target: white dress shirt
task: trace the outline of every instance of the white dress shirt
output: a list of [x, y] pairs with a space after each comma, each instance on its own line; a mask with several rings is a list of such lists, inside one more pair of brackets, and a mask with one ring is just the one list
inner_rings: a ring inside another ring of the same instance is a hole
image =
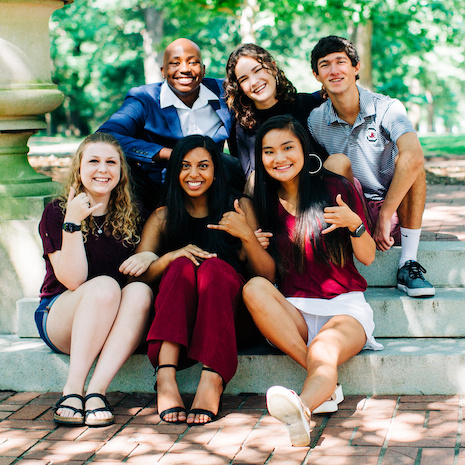
[[213, 100], [219, 101], [218, 95], [216, 95], [201, 83], [198, 97], [191, 108], [184, 104], [176, 95], [165, 81], [161, 86], [160, 97], [160, 107], [165, 108], [171, 106], [176, 108], [180, 122], [183, 136], [198, 134], [213, 137], [214, 135], [222, 125], [221, 120], [209, 102]]

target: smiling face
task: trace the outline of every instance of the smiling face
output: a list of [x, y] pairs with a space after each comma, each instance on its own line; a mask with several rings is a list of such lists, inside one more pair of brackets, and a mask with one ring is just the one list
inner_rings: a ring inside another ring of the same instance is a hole
[[188, 106], [192, 105], [198, 96], [199, 88], [205, 73], [205, 69], [202, 63], [200, 51], [196, 44], [186, 39], [178, 39], [172, 43], [165, 49], [163, 65], [161, 69], [163, 75], [171, 89], [178, 97], [182, 101]]
[[101, 142], [89, 143], [83, 150], [80, 166], [80, 175], [82, 184], [87, 194], [96, 199], [110, 197], [111, 192], [119, 184], [121, 173], [121, 160], [118, 152], [111, 144]]
[[293, 132], [288, 129], [273, 129], [266, 133], [262, 141], [262, 159], [264, 167], [269, 176], [282, 183], [290, 183], [299, 181], [300, 173], [304, 165], [304, 155], [301, 143], [297, 136]]
[[260, 63], [252, 57], [242, 56], [237, 62], [234, 72], [238, 83], [245, 95], [253, 101], [257, 109], [266, 109], [271, 108], [277, 102], [276, 93], [276, 79], [269, 69], [266, 68]]
[[318, 73], [313, 72], [316, 79], [323, 84], [328, 94], [339, 95], [356, 88], [356, 76], [358, 75], [360, 68], [360, 62], [355, 66], [353, 66], [349, 57], [345, 52], [334, 52], [319, 59], [317, 63]]
[[205, 149], [201, 147], [197, 147], [186, 154], [183, 159], [179, 176], [179, 181], [182, 188], [189, 197], [198, 198], [206, 195], [214, 180], [214, 165], [210, 153]]

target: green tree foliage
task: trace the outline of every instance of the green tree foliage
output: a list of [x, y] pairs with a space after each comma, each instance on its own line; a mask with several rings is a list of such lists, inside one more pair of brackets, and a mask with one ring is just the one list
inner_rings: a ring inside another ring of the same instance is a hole
[[330, 34], [343, 35], [357, 42], [369, 21], [373, 28], [372, 45], [362, 60], [373, 64], [372, 82], [375, 90], [399, 98], [411, 107], [417, 105], [421, 110], [423, 119], [433, 128], [435, 118], [440, 116], [449, 128], [457, 123], [459, 106], [463, 101], [465, 82], [463, 77], [464, 59], [465, 7], [461, 0], [175, 0], [169, 2], [158, 0], [77, 0], [52, 16], [51, 29], [54, 79], [67, 98], [65, 104], [53, 114], [53, 125], [79, 130], [83, 133], [95, 130], [121, 104], [128, 89], [133, 86], [144, 84], [144, 54], [142, 34], [145, 27], [143, 9], [156, 8], [162, 16], [164, 36], [156, 46], [161, 50], [171, 41], [180, 36], [192, 39], [201, 47], [209, 76], [222, 78], [229, 53], [251, 33], [255, 42], [268, 49], [301, 91], [315, 90], [319, 87], [312, 75], [308, 61], [309, 53], [319, 38]]
[[54, 126], [62, 125], [73, 131], [85, 134], [94, 131], [96, 124], [117, 108], [123, 99], [126, 92], [130, 87], [143, 83], [143, 72], [141, 48], [142, 41], [140, 31], [142, 25], [140, 11], [133, 8], [124, 8], [121, 2], [111, 2], [91, 0], [77, 0], [54, 14], [50, 25], [51, 33], [51, 54], [53, 62], [53, 79], [66, 96], [64, 104], [53, 115]]

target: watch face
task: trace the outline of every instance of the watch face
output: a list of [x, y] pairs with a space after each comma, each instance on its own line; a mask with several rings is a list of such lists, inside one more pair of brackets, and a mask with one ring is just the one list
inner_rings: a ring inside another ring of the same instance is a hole
[[361, 237], [366, 230], [364, 225], [363, 223], [359, 225], [354, 232], [349, 231], [350, 236], [355, 237]]
[[360, 237], [365, 231], [365, 227], [363, 223], [356, 229], [355, 233], [357, 237]]
[[79, 225], [72, 223], [64, 223], [63, 226], [63, 230], [66, 232], [70, 232], [70, 233], [81, 230], [81, 225]]

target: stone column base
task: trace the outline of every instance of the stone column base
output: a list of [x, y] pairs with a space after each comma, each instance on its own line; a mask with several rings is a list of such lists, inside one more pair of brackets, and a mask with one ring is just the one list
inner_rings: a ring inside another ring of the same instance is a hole
[[[45, 275], [45, 269], [42, 244], [38, 231], [38, 225], [45, 205], [52, 199], [48, 196], [36, 197], [8, 198], [0, 198], [0, 264], [0, 296], [0, 334], [10, 334], [17, 333], [16, 302], [25, 297], [37, 297]], [[11, 219], [14, 213], [15, 219]]]

